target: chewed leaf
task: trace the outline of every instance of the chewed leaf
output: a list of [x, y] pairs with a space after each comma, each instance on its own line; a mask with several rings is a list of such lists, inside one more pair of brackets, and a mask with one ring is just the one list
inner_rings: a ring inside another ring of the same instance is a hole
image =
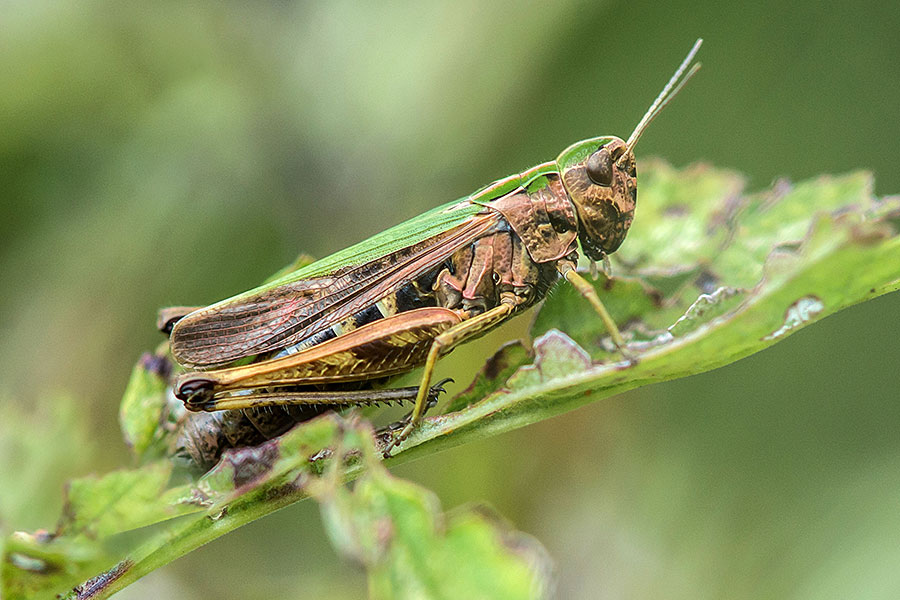
[[650, 161], [639, 165], [639, 203], [627, 239], [613, 257], [618, 270], [620, 264], [647, 275], [652, 273], [670, 275], [691, 271], [712, 261], [720, 248], [732, 235], [733, 225], [741, 210], [744, 180], [739, 174], [705, 165], [697, 165], [679, 170], [661, 161]]
[[545, 597], [549, 588], [550, 561], [546, 553], [537, 541], [513, 529], [487, 510], [468, 508], [446, 514], [441, 512], [437, 497], [426, 489], [391, 476], [376, 457], [370, 434], [358, 429], [347, 432], [338, 445], [342, 453], [357, 453], [363, 456], [364, 472], [351, 491], [344, 487], [337, 471], [310, 490], [321, 505], [327, 532], [336, 546], [347, 556], [362, 564], [368, 574], [370, 597], [387, 599], [456, 598], [528, 599]]
[[711, 294], [701, 294], [689, 308], [667, 329], [672, 336], [683, 336], [699, 327], [704, 323], [714, 318], [725, 314], [731, 309], [736, 307], [746, 297], [746, 291], [730, 287], [721, 287]]
[[453, 398], [446, 408], [446, 412], [455, 412], [474, 402], [482, 399], [490, 394], [503, 388], [510, 377], [519, 367], [530, 362], [530, 353], [520, 340], [505, 344], [484, 365], [468, 388]]
[[[4, 598], [27, 598], [69, 592], [64, 598], [105, 598], [161, 565], [210, 540], [276, 509], [306, 497], [305, 485], [308, 478], [317, 476], [328, 456], [323, 450], [332, 447], [340, 426], [336, 415], [326, 415], [260, 447], [235, 450], [215, 468], [195, 483], [167, 487], [173, 465], [166, 460], [150, 463], [137, 469], [116, 471], [99, 478], [89, 477], [71, 482], [66, 509], [58, 530], [51, 534], [15, 533], [5, 541], [3, 582]], [[121, 534], [143, 528], [126, 540]], [[124, 557], [110, 552], [111, 547], [119, 553], [128, 548]]]
[[279, 437], [254, 447], [245, 447], [227, 451], [220, 462], [197, 482], [195, 491], [199, 498], [203, 498], [205, 505], [214, 509], [249, 493], [256, 493], [277, 485], [284, 479], [306, 472], [315, 472], [318, 466], [309, 459], [331, 447], [338, 432], [338, 424], [334, 419], [319, 418], [294, 429]]
[[762, 338], [767, 341], [775, 339], [785, 335], [794, 329], [801, 327], [815, 318], [825, 308], [820, 300], [814, 296], [806, 296], [798, 300], [789, 307], [786, 312], [784, 325], [779, 329]]
[[592, 365], [590, 357], [581, 347], [565, 334], [557, 330], [551, 330], [535, 341], [535, 355], [534, 364], [520, 368], [510, 379], [508, 383], [508, 389], [514, 391], [537, 383], [544, 384], [560, 378], [564, 378], [590, 369]]

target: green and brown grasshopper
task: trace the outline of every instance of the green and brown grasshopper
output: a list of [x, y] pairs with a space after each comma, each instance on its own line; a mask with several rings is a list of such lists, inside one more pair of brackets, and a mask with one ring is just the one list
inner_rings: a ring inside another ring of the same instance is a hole
[[[700, 66], [691, 64], [700, 44], [699, 39], [626, 141], [610, 135], [573, 143], [555, 159], [495, 182], [466, 197], [444, 205], [328, 257], [295, 270], [257, 288], [206, 307], [165, 309], [160, 316], [161, 329], [170, 333], [171, 354], [188, 371], [175, 379], [174, 392], [190, 411], [219, 411], [215, 427], [195, 424], [193, 433], [183, 434], [183, 450], [198, 463], [214, 462], [222, 448], [250, 445], [279, 434], [295, 423], [328, 409], [384, 401], [414, 402], [408, 422], [394, 432], [386, 454], [408, 437], [442, 388], [432, 385], [432, 372], [439, 357], [539, 302], [560, 276], [575, 286], [596, 311], [626, 361], [635, 360], [593, 287], [576, 270], [578, 246], [590, 261], [603, 261], [621, 245], [632, 223], [637, 197], [634, 147], [647, 126]], [[380, 389], [387, 379], [421, 366], [425, 367], [418, 387]]]

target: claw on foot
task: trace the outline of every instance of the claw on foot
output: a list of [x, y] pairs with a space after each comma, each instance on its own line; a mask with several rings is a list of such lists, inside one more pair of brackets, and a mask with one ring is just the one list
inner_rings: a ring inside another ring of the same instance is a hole
[[[411, 411], [397, 422], [390, 424], [379, 432], [382, 433], [390, 433], [390, 440], [382, 452], [384, 458], [390, 458], [391, 452], [405, 440], [414, 429], [417, 424], [412, 422], [413, 411]], [[441, 394], [446, 392], [444, 386], [455, 381], [451, 378], [445, 378], [429, 388], [429, 392], [428, 399], [425, 406], [426, 411], [436, 405]]]
[[631, 352], [624, 347], [617, 348], [624, 359], [627, 367], [633, 367], [637, 365], [639, 361], [636, 355]]

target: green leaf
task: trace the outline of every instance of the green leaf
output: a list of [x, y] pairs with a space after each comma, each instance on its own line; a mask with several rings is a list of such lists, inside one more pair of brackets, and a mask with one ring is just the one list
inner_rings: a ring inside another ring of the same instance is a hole
[[344, 461], [333, 461], [330, 475], [319, 485], [310, 488], [315, 498], [320, 501], [327, 532], [338, 549], [364, 566], [368, 575], [370, 597], [376, 599], [408, 599], [470, 598], [517, 599], [545, 597], [549, 588], [550, 561], [543, 548], [533, 539], [511, 529], [507, 524], [485, 509], [468, 508], [445, 514], [440, 511], [438, 498], [426, 489], [391, 476], [378, 459], [370, 433], [358, 428], [339, 441], [339, 457], [361, 452], [365, 469], [352, 491], [343, 487], [339, 467]]
[[63, 518], [58, 526], [57, 535], [85, 535], [90, 538], [103, 538], [165, 520], [179, 514], [178, 505], [163, 505], [157, 501], [166, 489], [173, 464], [165, 459], [135, 469], [114, 471], [101, 477], [88, 477], [71, 481], [68, 486], [66, 503]]
[[[794, 185], [781, 182], [763, 193], [745, 194], [740, 176], [703, 165], [678, 171], [658, 161], [641, 166], [641, 197], [636, 222], [614, 262], [615, 277], [593, 282], [638, 359], [628, 364], [613, 349], [598, 317], [570, 286], [558, 285], [535, 319], [533, 350], [514, 344], [501, 350], [444, 413], [428, 417], [387, 463], [398, 464], [429, 453], [524, 426], [632, 388], [710, 370], [760, 350], [841, 309], [900, 288], [900, 197], [874, 198], [871, 179], [866, 173], [820, 178]], [[472, 512], [442, 517], [429, 493], [389, 477], [368, 459], [341, 461], [329, 479], [319, 480], [335, 446], [366, 448], [363, 442], [349, 442], [347, 428], [332, 416], [314, 420], [258, 447], [228, 452], [218, 466], [197, 481], [161, 490], [162, 468], [150, 462], [132, 475], [122, 472], [91, 484], [108, 501], [109, 513], [80, 493], [77, 514], [52, 542], [18, 533], [7, 540], [3, 574], [4, 598], [28, 597], [21, 589], [59, 592], [84, 579], [86, 566], [106, 565], [80, 597], [104, 598], [154, 569], [235, 528], [314, 493], [318, 493], [335, 543], [369, 567], [373, 594], [412, 593], [416, 581], [428, 592], [466, 595], [470, 590], [440, 588], [444, 561], [465, 573], [456, 556], [481, 556], [471, 577], [489, 579], [488, 571], [511, 572], [533, 559], [507, 555], [500, 530]], [[136, 400], [143, 392], [125, 399], [123, 426], [135, 447], [154, 448], [169, 441], [174, 431], [151, 432], [148, 423], [160, 421], [155, 405]], [[83, 544], [86, 531], [102, 542], [120, 540], [115, 557]], [[132, 526], [155, 523], [149, 536], [132, 545], [120, 543]], [[63, 547], [55, 556], [52, 580], [38, 573], [41, 553]], [[353, 479], [364, 471], [367, 478], [351, 493], [333, 483]], [[125, 491], [130, 485], [144, 506], [129, 513]], [[508, 593], [530, 593], [542, 585], [537, 577], [525, 587]], [[159, 387], [143, 383], [147, 398], [158, 397]], [[391, 536], [382, 537], [377, 524], [388, 523]], [[434, 556], [428, 564], [415, 564], [416, 556]], [[331, 486], [330, 498], [316, 486], [324, 482]]]
[[172, 370], [172, 365], [165, 353], [145, 353], [135, 366], [120, 405], [120, 423], [125, 441], [140, 460], [158, 458], [164, 454], [166, 449], [164, 441], [168, 411], [166, 390]]
[[493, 355], [480, 370], [473, 381], [466, 389], [455, 396], [446, 407], [446, 412], [452, 412], [460, 410], [473, 403], [502, 388], [507, 380], [529, 356], [529, 351], [521, 341], [514, 341], [506, 344]]

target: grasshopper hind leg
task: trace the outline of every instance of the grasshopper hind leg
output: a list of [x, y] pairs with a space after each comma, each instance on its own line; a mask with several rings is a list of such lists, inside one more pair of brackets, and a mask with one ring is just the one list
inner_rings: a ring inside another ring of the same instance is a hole
[[[187, 412], [171, 455], [173, 460], [184, 469], [199, 474], [206, 472], [218, 463], [225, 451], [230, 449], [251, 448], [282, 435], [297, 425], [331, 410], [341, 410], [351, 406], [379, 404], [410, 404], [414, 402], [419, 390], [418, 386], [379, 390], [363, 389], [338, 389], [298, 392], [272, 391], [259, 394], [261, 402], [239, 409], [228, 409], [211, 412]], [[395, 432], [406, 425], [412, 417], [411, 411], [407, 416], [379, 431], [376, 437], [388, 443]], [[444, 386], [452, 379], [445, 379], [430, 387], [426, 403], [426, 410], [436, 405], [441, 394], [445, 393]], [[333, 399], [335, 403], [309, 403], [312, 393], [316, 400]]]

